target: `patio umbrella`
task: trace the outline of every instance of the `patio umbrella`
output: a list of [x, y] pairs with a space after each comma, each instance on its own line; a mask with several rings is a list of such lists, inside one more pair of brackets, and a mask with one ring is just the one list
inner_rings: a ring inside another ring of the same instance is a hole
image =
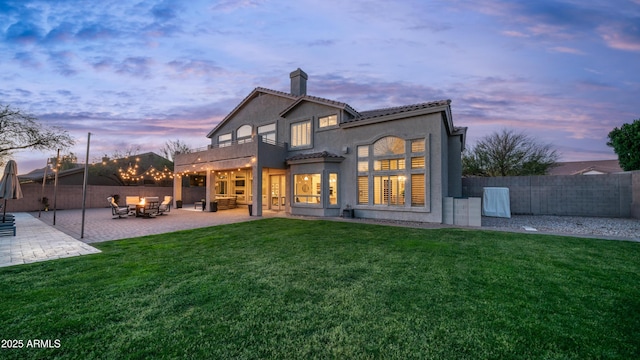
[[2, 179], [0, 181], [0, 198], [4, 198], [3, 218], [2, 222], [5, 222], [6, 212], [6, 207], [7, 199], [19, 199], [23, 197], [21, 189], [17, 175], [18, 174], [17, 165], [14, 160], [9, 160], [6, 165]]

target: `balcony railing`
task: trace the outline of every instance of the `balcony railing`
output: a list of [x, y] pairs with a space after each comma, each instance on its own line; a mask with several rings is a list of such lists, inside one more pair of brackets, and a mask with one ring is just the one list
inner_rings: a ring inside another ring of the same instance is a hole
[[[245, 138], [233, 141], [229, 141], [218, 144], [192, 149], [192, 153], [227, 147], [249, 143], [253, 142], [255, 138], [253, 136], [249, 138]], [[286, 144], [277, 142], [272, 140], [261, 137], [263, 143], [265, 143], [276, 146], [286, 148]]]

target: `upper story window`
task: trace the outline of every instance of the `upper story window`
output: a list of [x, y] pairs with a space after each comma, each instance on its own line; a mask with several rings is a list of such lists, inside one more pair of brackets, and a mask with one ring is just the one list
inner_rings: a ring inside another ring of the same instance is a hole
[[391, 136], [387, 136], [376, 141], [373, 145], [373, 150], [374, 156], [405, 155], [405, 141], [397, 137]]
[[311, 120], [291, 124], [291, 147], [303, 147], [311, 145]]
[[358, 146], [357, 148], [358, 166], [358, 172], [365, 172], [369, 171], [369, 146], [367, 145], [365, 146]]
[[228, 134], [223, 134], [218, 136], [218, 146], [221, 147], [230, 146], [232, 142], [232, 134], [230, 133], [226, 133]]
[[264, 125], [258, 127], [258, 135], [262, 136], [262, 141], [268, 143], [275, 144], [277, 140], [276, 137], [276, 123], [272, 123], [270, 124]]
[[337, 115], [333, 115], [321, 117], [318, 120], [319, 124], [319, 128], [329, 127], [330, 126], [334, 126], [338, 124], [337, 117]]
[[411, 169], [421, 169], [425, 168], [425, 139], [411, 140]]
[[238, 143], [242, 143], [247, 142], [247, 139], [251, 139], [250, 138], [252, 134], [252, 127], [249, 125], [244, 125], [240, 127], [239, 127], [236, 132], [236, 138]]

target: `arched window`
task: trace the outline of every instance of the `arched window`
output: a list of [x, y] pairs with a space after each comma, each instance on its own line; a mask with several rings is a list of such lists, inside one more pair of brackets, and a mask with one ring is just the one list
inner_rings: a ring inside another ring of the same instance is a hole
[[357, 204], [362, 205], [405, 207], [427, 207], [426, 187], [427, 183], [426, 148], [425, 138], [407, 140], [393, 136], [386, 136], [369, 145], [362, 145], [357, 147], [357, 168], [358, 176], [357, 185], [358, 193]]
[[247, 139], [251, 137], [252, 133], [252, 127], [249, 125], [243, 125], [237, 129], [236, 134], [236, 139], [238, 143], [242, 143], [246, 142]]
[[237, 129], [237, 133], [236, 134], [238, 139], [246, 137], [250, 137], [252, 132], [252, 127], [249, 125], [243, 125]]
[[405, 141], [400, 138], [392, 136], [387, 136], [376, 141], [373, 145], [373, 152], [374, 156], [399, 155], [403, 155], [405, 152]]

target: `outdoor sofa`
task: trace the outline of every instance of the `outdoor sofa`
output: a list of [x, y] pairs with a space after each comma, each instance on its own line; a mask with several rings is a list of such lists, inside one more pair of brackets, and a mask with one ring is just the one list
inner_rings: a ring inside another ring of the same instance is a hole
[[0, 236], [16, 236], [15, 218], [13, 214], [8, 214], [4, 215], [0, 214]]

